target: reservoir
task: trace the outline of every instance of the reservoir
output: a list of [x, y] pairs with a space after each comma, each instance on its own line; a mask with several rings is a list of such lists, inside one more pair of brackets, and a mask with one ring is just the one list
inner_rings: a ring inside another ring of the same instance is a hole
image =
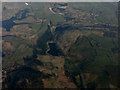
[[50, 48], [51, 49], [47, 52], [53, 56], [56, 56], [63, 55], [63, 54], [59, 48], [58, 50], [56, 43], [50, 43], [48, 44]]
[[[2, 21], [2, 28], [5, 28], [7, 30], [5, 31], [10, 31], [11, 28], [16, 25], [27, 24], [29, 23], [15, 23], [14, 20], [21, 20], [27, 17], [26, 16], [26, 15], [28, 11], [28, 9], [24, 9], [26, 10], [22, 10], [17, 13], [15, 17], [11, 17], [10, 19]], [[1, 21], [0, 20], [0, 22], [1, 22]]]

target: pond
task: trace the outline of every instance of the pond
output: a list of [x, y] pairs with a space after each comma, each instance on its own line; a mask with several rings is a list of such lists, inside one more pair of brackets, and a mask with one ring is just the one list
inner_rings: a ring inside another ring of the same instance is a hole
[[56, 56], [63, 55], [63, 54], [60, 49], [59, 50], [56, 44], [56, 43], [50, 43], [48, 44], [50, 48], [51, 49], [47, 52], [53, 56]]

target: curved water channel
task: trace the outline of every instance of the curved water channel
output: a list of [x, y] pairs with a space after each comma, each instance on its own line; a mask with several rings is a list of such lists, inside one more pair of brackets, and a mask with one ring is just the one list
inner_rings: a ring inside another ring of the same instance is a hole
[[[25, 9], [23, 10], [18, 11], [18, 12], [15, 16], [15, 17], [11, 17], [10, 19], [2, 21], [2, 28], [5, 28], [7, 30], [5, 31], [10, 31], [11, 28], [16, 25], [27, 24], [29, 23], [15, 23], [14, 20], [24, 20], [22, 19], [26, 18], [26, 14], [28, 13], [28, 9]], [[20, 18], [17, 17], [20, 13], [21, 14]]]

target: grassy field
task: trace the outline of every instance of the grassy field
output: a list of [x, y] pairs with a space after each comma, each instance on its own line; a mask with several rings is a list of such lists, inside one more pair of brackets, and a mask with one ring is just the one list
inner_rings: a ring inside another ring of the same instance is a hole
[[[82, 73], [88, 73], [97, 75], [99, 78], [98, 83], [97, 83], [99, 87], [100, 84], [100, 87], [106, 87], [106, 88], [110, 85], [109, 79], [110, 80], [112, 80], [112, 78], [106, 78], [108, 77], [107, 74], [109, 71], [105, 70], [106, 67], [112, 65], [117, 65], [118, 59], [116, 54], [112, 52], [112, 48], [116, 48], [116, 46], [113, 42], [114, 40], [109, 38], [101, 37], [94, 34], [92, 34], [87, 37], [83, 37], [78, 39], [71, 47], [69, 51], [69, 57], [70, 55], [71, 59], [66, 59], [65, 61], [65, 65], [67, 66], [65, 66], [69, 73], [68, 72], [68, 76], [73, 77], [77, 75], [80, 75]], [[103, 82], [100, 82], [102, 78]], [[115, 42], [117, 42], [116, 39]], [[79, 54], [79, 58], [78, 56]], [[108, 82], [109, 82], [108, 84], [107, 82]]]

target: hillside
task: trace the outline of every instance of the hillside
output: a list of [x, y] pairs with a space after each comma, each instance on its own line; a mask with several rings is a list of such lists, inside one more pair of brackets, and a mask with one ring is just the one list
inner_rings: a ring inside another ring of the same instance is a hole
[[114, 2], [103, 2], [105, 3], [97, 2], [88, 2], [84, 3], [80, 2], [59, 3], [35, 2], [28, 2], [28, 6], [24, 3], [17, 3], [4, 2], [3, 7], [2, 32], [3, 32], [2, 36], [3, 50], [2, 54], [3, 62], [3, 88], [95, 88], [93, 89], [102, 88], [114, 88], [119, 89], [120, 87], [119, 83], [120, 80], [118, 71], [120, 70], [119, 64], [120, 65], [118, 57], [119, 55], [118, 22], [118, 3]]

